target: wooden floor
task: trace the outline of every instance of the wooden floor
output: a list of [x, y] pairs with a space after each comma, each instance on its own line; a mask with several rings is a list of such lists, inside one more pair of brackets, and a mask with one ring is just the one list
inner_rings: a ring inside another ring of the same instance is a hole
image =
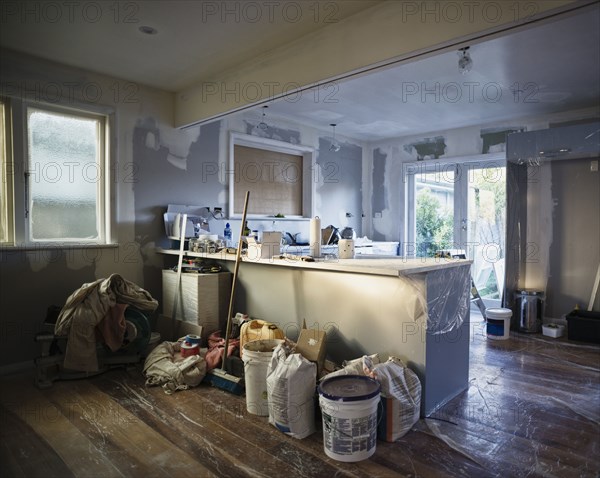
[[288, 438], [267, 423], [267, 419], [247, 414], [244, 399], [205, 385], [168, 396], [159, 388], [146, 388], [139, 369], [112, 371], [91, 379], [55, 383], [50, 389], [39, 391], [29, 376], [1, 377], [0, 470], [1, 477], [154, 477], [341, 477], [443, 476], [480, 477], [544, 476], [551, 477], [596, 477], [600, 473], [600, 347], [514, 333], [508, 341], [488, 341], [483, 334], [479, 320], [472, 323], [470, 388], [445, 406], [431, 418], [420, 420], [407, 435], [395, 443], [378, 442], [374, 457], [351, 465], [328, 459], [323, 452], [321, 428], [306, 440]]

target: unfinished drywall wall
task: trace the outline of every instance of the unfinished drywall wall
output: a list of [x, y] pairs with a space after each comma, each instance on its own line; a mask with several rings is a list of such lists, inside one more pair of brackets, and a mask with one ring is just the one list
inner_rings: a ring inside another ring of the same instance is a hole
[[[31, 366], [33, 358], [40, 353], [32, 338], [40, 330], [49, 305], [62, 305], [68, 296], [83, 284], [116, 273], [144, 287], [144, 270], [147, 264], [142, 248], [144, 243], [143, 230], [136, 230], [136, 221], [144, 216], [154, 214], [153, 210], [135, 209], [134, 188], [150, 188], [147, 182], [136, 181], [136, 174], [150, 168], [133, 159], [133, 138], [138, 122], [151, 118], [158, 123], [172, 123], [173, 107], [171, 94], [126, 81], [108, 77], [42, 60], [13, 52], [3, 51], [0, 57], [1, 91], [9, 97], [74, 107], [85, 105], [100, 106], [113, 110], [115, 120], [111, 137], [114, 152], [112, 165], [113, 229], [114, 246], [91, 248], [36, 246], [25, 249], [21, 243], [13, 247], [3, 247], [0, 252], [0, 368], [4, 370], [22, 366]], [[149, 292], [154, 296], [158, 290], [150, 287]]]
[[[331, 131], [318, 129], [283, 118], [279, 118], [269, 115], [262, 117], [262, 107], [252, 111], [232, 115], [222, 121], [220, 157], [226, 164], [229, 159], [229, 135], [232, 131], [275, 140], [308, 146], [315, 149], [315, 166], [312, 176], [314, 190], [313, 203], [314, 215], [320, 216], [322, 227], [331, 224], [339, 228], [348, 226], [353, 227], [358, 235], [362, 234], [362, 215], [363, 157], [365, 145], [359, 141], [339, 136], [335, 138], [341, 147], [336, 153], [330, 150], [332, 140]], [[299, 241], [305, 242], [309, 241], [309, 220], [254, 220], [249, 221], [251, 228], [259, 231], [274, 230], [293, 233]], [[239, 234], [239, 219], [228, 220], [232, 225], [234, 238]], [[265, 120], [267, 128], [259, 128], [258, 125]], [[227, 194], [226, 186], [222, 193]], [[227, 179], [222, 183], [226, 185]]]
[[[585, 159], [557, 161], [549, 163], [547, 169], [551, 170], [551, 185], [545, 184], [551, 195], [551, 210], [546, 213], [552, 216], [552, 232], [553, 240], [547, 255], [549, 269], [546, 298], [546, 317], [558, 318], [574, 309], [576, 305], [587, 310], [596, 273], [600, 263], [600, 172], [591, 170], [593, 160]], [[596, 296], [594, 310], [600, 310], [600, 297]]]
[[[113, 160], [113, 245], [96, 248], [3, 247], [0, 251], [0, 370], [7, 370], [30, 365], [39, 351], [32, 338], [40, 331], [48, 305], [62, 305], [71, 293], [85, 283], [117, 273], [145, 288], [162, 302], [161, 271], [166, 259], [155, 252], [155, 246], [168, 246], [162, 217], [168, 203], [227, 208], [228, 131], [246, 132], [258, 123], [254, 115], [233, 118], [224, 126], [222, 121], [180, 131], [172, 127], [173, 99], [171, 94], [128, 82], [76, 69], [11, 52], [1, 54], [2, 93], [49, 103], [58, 102], [82, 106], [89, 102], [113, 109], [115, 118], [112, 144], [115, 153]], [[342, 177], [325, 186], [322, 166], [334, 161], [337, 170], [343, 169], [338, 161], [321, 159], [315, 178], [315, 210], [318, 215], [321, 205], [326, 205], [325, 220], [340, 226], [352, 225], [360, 232], [361, 198], [361, 164], [362, 146], [343, 140], [342, 158], [348, 158], [350, 165]], [[319, 150], [320, 138], [326, 138], [329, 133], [282, 122], [282, 126], [273, 130], [279, 140], [306, 141]], [[252, 227], [271, 230], [275, 228], [300, 234], [308, 240], [308, 221], [264, 221]], [[211, 231], [222, 233], [225, 220], [210, 219]], [[239, 224], [232, 220], [235, 237], [239, 232]], [[349, 206], [353, 217], [345, 218]], [[335, 197], [333, 201], [326, 200], [328, 195]]]

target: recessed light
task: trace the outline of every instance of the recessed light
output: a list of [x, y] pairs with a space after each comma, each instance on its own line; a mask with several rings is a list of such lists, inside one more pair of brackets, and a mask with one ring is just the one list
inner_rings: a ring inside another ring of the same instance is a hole
[[154, 28], [150, 26], [140, 26], [139, 29], [139, 31], [145, 34], [150, 35], [154, 35], [158, 33], [158, 31]]

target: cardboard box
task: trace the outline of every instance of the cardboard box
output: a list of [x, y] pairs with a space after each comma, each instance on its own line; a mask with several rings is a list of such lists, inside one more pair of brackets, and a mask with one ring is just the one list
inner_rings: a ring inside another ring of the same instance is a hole
[[[183, 273], [181, 277], [181, 287], [177, 306], [176, 319], [182, 322], [202, 327], [202, 338], [206, 339], [211, 333], [219, 329], [223, 331], [226, 324], [231, 288], [232, 274], [227, 272], [205, 274], [189, 273]], [[176, 289], [177, 273], [170, 270], [162, 270], [163, 286], [163, 297], [162, 301], [163, 317], [172, 318], [173, 307]]]
[[317, 364], [317, 373], [319, 377], [324, 365], [326, 353], [326, 333], [324, 330], [308, 329], [302, 328], [297, 342], [296, 351], [308, 360]]

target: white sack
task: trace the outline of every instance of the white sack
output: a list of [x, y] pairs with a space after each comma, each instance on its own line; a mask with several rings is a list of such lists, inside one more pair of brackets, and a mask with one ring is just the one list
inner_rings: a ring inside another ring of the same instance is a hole
[[284, 344], [280, 344], [275, 349], [267, 369], [267, 389], [269, 413], [269, 422], [281, 431], [295, 438], [301, 439], [310, 435], [316, 431], [314, 415], [314, 401], [317, 369], [316, 364], [309, 361], [299, 354], [289, 354], [289, 350]]
[[418, 420], [420, 415], [421, 389], [420, 380], [412, 370], [405, 366], [399, 358], [390, 357], [387, 362], [375, 365], [370, 375], [380, 382], [381, 388], [381, 400], [383, 415], [379, 421], [378, 430], [378, 438], [388, 442], [396, 441], [406, 434]]

